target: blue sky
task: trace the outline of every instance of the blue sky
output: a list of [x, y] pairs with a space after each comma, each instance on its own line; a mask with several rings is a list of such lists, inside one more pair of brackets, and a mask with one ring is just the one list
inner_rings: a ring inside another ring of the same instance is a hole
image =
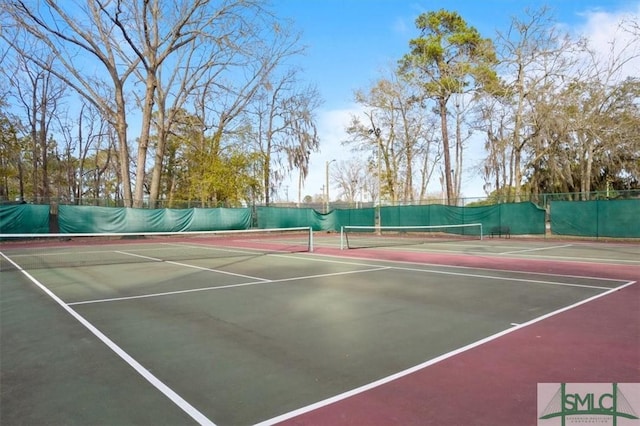
[[[558, 0], [554, 1], [490, 0], [425, 1], [403, 0], [273, 0], [273, 8], [280, 17], [292, 19], [296, 28], [303, 32], [302, 43], [307, 46], [307, 54], [300, 62], [304, 69], [304, 79], [318, 87], [324, 102], [318, 116], [322, 152], [313, 155], [309, 175], [301, 196], [321, 194], [325, 179], [325, 162], [335, 159], [344, 159], [351, 154], [339, 144], [345, 137], [343, 130], [351, 113], [358, 112], [352, 96], [356, 89], [365, 89], [374, 81], [380, 78], [382, 70], [396, 63], [408, 50], [408, 41], [418, 35], [414, 23], [420, 13], [442, 9], [456, 11], [471, 25], [477, 28], [483, 36], [494, 38], [497, 30], [507, 30], [513, 16], [521, 16], [526, 8], [537, 9], [544, 5], [549, 6], [558, 22], [570, 32], [595, 37], [604, 37], [616, 28], [605, 28], [613, 25], [621, 13], [640, 14], [640, 0]], [[469, 197], [484, 196], [481, 181], [469, 171], [463, 178], [463, 195]], [[298, 200], [297, 183], [288, 183], [280, 192], [280, 199]], [[482, 152], [474, 152], [470, 163], [480, 162]], [[332, 184], [331, 199], [338, 193]], [[435, 192], [440, 188], [429, 187]]]

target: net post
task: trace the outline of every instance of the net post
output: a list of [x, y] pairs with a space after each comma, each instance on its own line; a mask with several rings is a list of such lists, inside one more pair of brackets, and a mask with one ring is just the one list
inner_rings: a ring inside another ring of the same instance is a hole
[[313, 236], [313, 228], [311, 227], [309, 227], [309, 248], [308, 246], [309, 252], [313, 252], [314, 251]]
[[341, 226], [340, 231], [340, 250], [344, 250], [344, 226]]
[[480, 225], [480, 239], [482, 242], [484, 234], [483, 233], [483, 227], [482, 223], [478, 224]]

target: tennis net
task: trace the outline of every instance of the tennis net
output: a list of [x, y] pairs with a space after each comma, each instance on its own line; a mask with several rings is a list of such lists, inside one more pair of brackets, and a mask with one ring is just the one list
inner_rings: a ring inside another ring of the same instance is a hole
[[481, 222], [472, 224], [441, 225], [407, 226], [342, 226], [341, 231], [341, 249], [369, 248], [423, 244], [430, 242], [441, 242], [463, 240], [483, 240], [483, 231]]
[[235, 230], [190, 232], [110, 233], [12, 234], [0, 234], [0, 270], [5, 270], [16, 266], [26, 270], [33, 269], [152, 262], [171, 261], [181, 261], [225, 257], [248, 257], [272, 253], [313, 252], [313, 233], [310, 227], [292, 228]]

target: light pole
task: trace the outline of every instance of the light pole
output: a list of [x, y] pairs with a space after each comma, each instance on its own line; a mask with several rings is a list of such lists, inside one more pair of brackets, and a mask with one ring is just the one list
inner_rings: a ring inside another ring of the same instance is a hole
[[326, 196], [325, 213], [328, 213], [329, 209], [329, 166], [331, 163], [337, 161], [334, 159], [330, 161], [326, 161], [325, 168], [325, 180], [326, 180], [325, 184], [326, 192]]

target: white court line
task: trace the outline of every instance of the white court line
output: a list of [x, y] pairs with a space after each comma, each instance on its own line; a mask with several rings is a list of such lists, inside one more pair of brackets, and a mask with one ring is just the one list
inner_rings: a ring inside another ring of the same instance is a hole
[[[545, 276], [571, 278], [575, 278], [588, 280], [609, 281], [621, 283], [627, 281], [620, 279], [609, 278], [601, 277], [596, 277], [581, 275], [555, 274], [540, 272], [536, 272], [517, 270], [511, 270], [491, 268], [486, 268], [475, 266], [467, 266], [438, 264], [418, 262], [395, 260], [382, 260], [368, 259], [372, 261], [384, 262], [398, 264], [418, 265], [422, 266], [437, 267], [445, 269], [452, 269], [475, 270], [508, 273], [512, 274]], [[323, 259], [321, 258], [341, 259], [348, 258], [362, 260], [367, 258], [360, 258], [313, 253], [310, 257], [300, 257], [289, 255], [275, 255], [273, 256], [289, 257], [297, 259], [308, 259], [313, 261], [335, 263], [339, 263], [366, 266], [377, 266], [371, 263], [353, 262], [348, 262]], [[432, 272], [428, 269], [415, 269], [421, 271]], [[570, 262], [573, 263], [585, 263], [592, 264], [591, 262]], [[402, 270], [404, 268], [393, 266], [393, 268]], [[486, 275], [479, 275], [482, 277], [493, 277]], [[301, 254], [301, 256], [310, 256], [306, 254]], [[606, 265], [611, 265], [611, 263], [603, 263]], [[441, 271], [432, 271], [435, 272], [443, 272]]]
[[[548, 281], [527, 279], [508, 277], [493, 276], [476, 274], [442, 271], [427, 270], [415, 268], [396, 268], [409, 271], [422, 271], [431, 273], [478, 278], [484, 278], [499, 281], [511, 281], [528, 283], [560, 286], [575, 287], [595, 289], [610, 290], [611, 287], [598, 286], [592, 285], [557, 282], [553, 281]], [[510, 272], [509, 270], [504, 272]]]
[[394, 374], [365, 385], [292, 411], [256, 424], [253, 426], [270, 426], [302, 415], [335, 403], [365, 392], [414, 373], [452, 357], [497, 339], [513, 332], [529, 326], [541, 321], [597, 299], [603, 297], [636, 283], [634, 280], [621, 286], [552, 312], [518, 325], [513, 326], [507, 329], [465, 346]]
[[213, 246], [205, 244], [191, 243], [188, 244], [184, 243], [161, 243], [164, 245], [175, 247], [188, 248], [209, 250], [226, 252], [231, 253], [236, 253], [246, 255], [252, 255], [264, 253], [264, 250], [256, 249], [249, 249], [251, 248], [243, 249], [233, 248], [221, 246]]
[[[177, 247], [200, 250], [205, 249], [241, 254], [246, 256], [264, 253], [264, 250], [254, 249], [245, 249], [241, 250], [236, 248], [227, 248], [220, 246], [215, 247], [211, 246], [194, 244], [162, 243], [156, 243], [159, 245], [173, 247]], [[37, 254], [38, 257], [57, 256], [75, 256], [79, 252], [76, 250], [70, 250], [67, 247], [48, 252], [41, 252]], [[169, 250], [171, 248], [152, 246], [142, 243], [133, 243], [126, 247], [132, 248], [139, 252], [153, 252]], [[116, 250], [110, 249], [102, 249], [98, 250], [89, 250], [84, 252], [90, 254], [105, 254], [117, 252]], [[18, 253], [11, 256], [12, 258], [33, 257], [34, 253]], [[122, 244], [113, 243], [100, 246], [102, 247], [122, 247]], [[78, 245], [74, 248], [91, 248], [96, 247], [91, 245]]]
[[378, 267], [370, 269], [313, 275], [298, 277], [292, 277], [280, 279], [270, 280], [261, 279], [257, 281], [218, 286], [214, 286], [192, 289], [148, 294], [133, 296], [127, 296], [112, 298], [99, 299], [67, 303], [69, 306], [76, 305], [101, 303], [136, 299], [157, 297], [181, 294], [203, 291], [218, 290], [240, 287], [271, 283], [278, 283], [292, 281], [334, 276], [370, 272], [388, 269], [392, 269], [388, 267]]
[[502, 255], [506, 254], [525, 253], [534, 251], [547, 250], [562, 248], [569, 247], [573, 246], [573, 244], [567, 244], [565, 245], [555, 246], [526, 249], [512, 251], [504, 252], [497, 253], [497, 254]]
[[[208, 250], [220, 251], [232, 253], [237, 253], [245, 255], [272, 255], [278, 253], [291, 253], [291, 250], [286, 250], [270, 249], [266, 250], [257, 248], [239, 248], [231, 246], [213, 246], [205, 244], [193, 243], [185, 244], [187, 243], [162, 243], [164, 244], [179, 247], [183, 247]], [[282, 241], [270, 240], [270, 242], [274, 242], [282, 244], [290, 243], [290, 241]], [[304, 245], [294, 241], [293, 243], [297, 246], [301, 247]], [[257, 243], [263, 243], [262, 241], [256, 240]]]
[[[592, 288], [597, 289], [608, 290], [612, 287], [608, 287], [551, 281], [525, 279], [487, 275], [435, 270], [429, 269], [389, 266], [390, 269], [403, 270], [415, 272], [424, 272], [438, 274], [460, 276], [479, 278], [486, 278], [492, 280], [515, 281], [528, 283], [575, 287]], [[519, 274], [549, 276], [602, 281], [625, 282], [624, 280], [605, 278], [582, 276], [552, 274], [505, 270], [471, 267], [444, 265], [431, 265], [412, 262], [392, 261], [381, 261], [387, 262], [447, 267], [463, 269], [484, 270], [494, 272], [502, 272], [512, 274]], [[310, 258], [302, 258], [291, 256], [291, 258], [341, 264], [365, 266], [377, 266], [370, 263], [352, 262], [339, 261]], [[276, 255], [274, 256], [289, 257], [284, 255]]]
[[123, 251], [114, 251], [117, 253], [130, 256], [137, 257], [158, 262], [162, 262], [190, 268], [208, 271], [245, 278], [256, 280], [269, 281], [268, 279], [235, 273], [217, 269], [202, 267], [195, 265], [172, 261], [166, 261], [162, 259], [158, 258], [131, 253]]
[[[548, 255], [539, 255], [533, 254], [528, 256], [524, 258], [544, 259], [553, 260], [560, 262], [568, 261], [574, 263], [579, 263], [592, 264], [595, 262], [607, 265], [613, 265], [640, 264], [640, 261], [628, 259], [599, 258], [591, 257], [579, 257]], [[505, 253], [501, 253], [504, 255]]]
[[[494, 281], [502, 281], [521, 282], [525, 283], [604, 290], [610, 290], [610, 287], [552, 281], [538, 280], [467, 273], [392, 266], [381, 266], [370, 263], [350, 261], [339, 261], [307, 256], [278, 255], [274, 254], [270, 256], [300, 260], [369, 267], [371, 269], [295, 277], [273, 280], [269, 280], [261, 278], [254, 278], [258, 281], [220, 286], [214, 286], [194, 289], [174, 291], [133, 296], [129, 296], [82, 301], [68, 303], [72, 305], [87, 304], [120, 301], [126, 300], [174, 295], [195, 292], [249, 286], [268, 283], [276, 283], [297, 280], [343, 275], [355, 273], [394, 269], [415, 272], [419, 272], [487, 279]], [[609, 281], [621, 282], [623, 281], [603, 278], [546, 274], [535, 274], [541, 275]], [[173, 262], [166, 262], [186, 267], [190, 267], [217, 272], [225, 272], [213, 269], [203, 268], [192, 265]], [[507, 271], [487, 269], [494, 272], [517, 273], [524, 274], [520, 271]], [[479, 268], [455, 267], [466, 269], [477, 269]], [[395, 262], [399, 263], [413, 263], [411, 262]], [[142, 257], [146, 256], [134, 255]]]
[[[503, 255], [522, 253], [534, 250], [544, 250], [552, 248], [566, 247], [560, 246], [532, 249], [510, 251], [508, 252], [497, 252], [493, 253], [482, 251], [465, 251], [458, 249], [453, 249], [447, 250], [440, 248], [435, 248], [431, 249], [423, 245], [422, 248], [402, 247], [382, 247], [376, 248], [377, 250], [394, 251], [407, 251], [419, 253], [445, 253], [462, 254], [476, 256], [499, 257]], [[590, 263], [597, 262], [609, 265], [614, 264], [640, 264], [640, 261], [636, 261], [629, 259], [598, 258], [594, 257], [557, 256], [541, 255], [533, 254], [525, 258], [538, 258], [555, 260], [560, 261], [569, 261], [583, 263]], [[593, 245], [580, 244], [577, 246], [594, 247]], [[486, 246], [477, 246], [484, 249]], [[575, 247], [576, 244], [569, 244]]]
[[2, 252], [0, 252], [0, 255], [13, 265], [32, 282], [86, 328], [152, 385], [167, 397], [188, 415], [201, 425], [215, 426], [215, 424], [155, 376], [87, 320], [79, 314], [25, 270]]

